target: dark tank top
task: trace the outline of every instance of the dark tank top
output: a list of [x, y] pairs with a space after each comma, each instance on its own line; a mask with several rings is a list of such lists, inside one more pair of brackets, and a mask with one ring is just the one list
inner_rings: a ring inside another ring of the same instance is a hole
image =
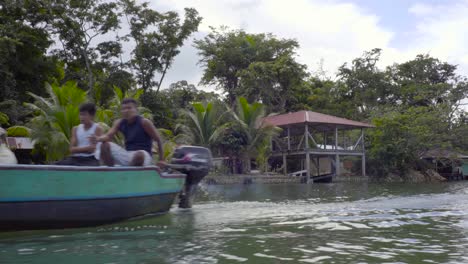
[[119, 131], [124, 135], [125, 139], [125, 144], [126, 150], [130, 151], [143, 150], [147, 151], [152, 156], [152, 138], [147, 134], [142, 125], [143, 118], [140, 116], [136, 116], [135, 122], [129, 124], [127, 119], [122, 119], [119, 125]]

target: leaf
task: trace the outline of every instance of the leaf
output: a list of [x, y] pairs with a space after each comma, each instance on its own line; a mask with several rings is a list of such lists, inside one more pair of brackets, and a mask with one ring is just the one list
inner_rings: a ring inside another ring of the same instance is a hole
[[124, 99], [124, 95], [121, 89], [118, 87], [114, 85], [113, 88], [114, 93], [116, 97], [119, 101], [119, 103]]
[[31, 133], [31, 130], [28, 128], [24, 126], [12, 126], [7, 129], [7, 135], [10, 137], [30, 137]]
[[9, 125], [9, 117], [5, 114], [1, 112], [0, 113], [0, 125]]

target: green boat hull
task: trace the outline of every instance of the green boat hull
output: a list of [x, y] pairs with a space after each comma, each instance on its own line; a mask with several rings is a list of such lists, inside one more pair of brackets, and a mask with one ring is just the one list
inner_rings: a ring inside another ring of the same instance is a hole
[[158, 167], [85, 167], [63, 166], [36, 166], [24, 165], [8, 166], [0, 165], [0, 230], [59, 228], [91, 226], [115, 222], [147, 214], [164, 213], [168, 211], [173, 203], [176, 196], [182, 188], [185, 180], [185, 174], [170, 174], [160, 173]]

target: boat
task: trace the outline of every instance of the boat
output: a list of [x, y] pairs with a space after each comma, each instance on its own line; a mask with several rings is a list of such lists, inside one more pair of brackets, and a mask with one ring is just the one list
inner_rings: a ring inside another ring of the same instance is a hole
[[138, 167], [87, 167], [40, 165], [0, 165], [0, 230], [48, 229], [93, 226], [112, 223], [148, 214], [159, 214], [168, 212], [172, 205], [177, 195], [185, 185], [186, 174], [178, 172], [162, 172], [158, 166]]
[[[317, 183], [331, 183], [336, 175], [332, 172], [333, 173], [324, 173], [317, 175], [311, 175], [311, 178], [312, 182]], [[305, 170], [302, 170], [298, 171], [288, 174], [288, 176], [293, 177], [301, 177], [301, 181], [302, 183], [306, 183], [307, 181], [307, 171]]]

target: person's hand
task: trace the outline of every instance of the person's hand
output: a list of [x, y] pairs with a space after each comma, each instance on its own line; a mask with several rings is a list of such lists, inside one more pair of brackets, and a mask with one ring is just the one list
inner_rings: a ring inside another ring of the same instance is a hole
[[92, 145], [96, 145], [98, 141], [98, 137], [97, 139], [96, 135], [92, 135], [88, 137], [89, 140]]
[[163, 168], [167, 166], [168, 164], [163, 160], [161, 160], [157, 162], [156, 165], [161, 168]]

